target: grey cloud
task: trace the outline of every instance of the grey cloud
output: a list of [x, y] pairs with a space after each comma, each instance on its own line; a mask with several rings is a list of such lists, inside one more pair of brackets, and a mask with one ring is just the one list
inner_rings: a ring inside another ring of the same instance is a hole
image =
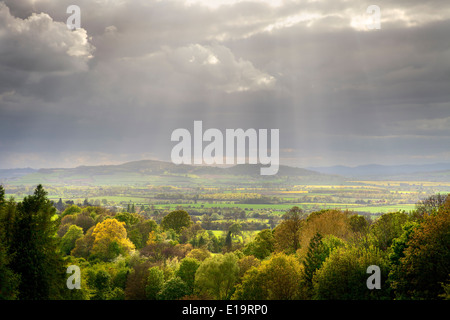
[[[447, 134], [446, 124], [437, 120], [449, 118], [450, 48], [448, 32], [450, 25], [450, 12], [441, 0], [425, 4], [421, 1], [379, 2], [382, 12], [382, 30], [369, 31], [351, 27], [351, 21], [365, 14], [366, 4], [350, 1], [285, 1], [278, 7], [262, 2], [238, 2], [212, 9], [199, 3], [187, 6], [181, 1], [76, 1], [82, 11], [82, 30], [74, 34], [65, 29], [66, 9], [71, 1], [8, 1], [1, 11], [11, 26], [25, 26], [21, 33], [0, 33], [0, 150], [4, 163], [12, 163], [12, 154], [48, 152], [66, 164], [67, 152], [77, 153], [76, 159], [86, 159], [89, 152], [125, 159], [125, 154], [149, 154], [167, 160], [170, 153], [170, 132], [179, 127], [191, 128], [194, 120], [204, 120], [204, 127], [229, 128], [280, 128], [280, 147], [295, 150], [286, 155], [286, 161], [297, 156], [298, 164], [316, 160], [365, 163], [376, 155], [379, 161], [414, 161], [421, 151], [439, 155]], [[417, 138], [415, 130], [431, 139]], [[70, 46], [81, 55], [68, 54]], [[33, 22], [44, 31], [30, 28]], [[0, 31], [9, 28], [0, 22]]]

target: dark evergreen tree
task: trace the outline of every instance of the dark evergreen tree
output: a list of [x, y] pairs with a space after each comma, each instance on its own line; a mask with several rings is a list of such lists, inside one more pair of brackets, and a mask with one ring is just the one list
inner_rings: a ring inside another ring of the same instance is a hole
[[319, 269], [322, 264], [324, 260], [323, 247], [322, 240], [322, 236], [318, 231], [310, 241], [307, 254], [305, 259], [303, 263], [304, 265], [304, 272], [306, 281], [308, 286], [312, 287], [312, 281], [315, 271]]
[[61, 197], [58, 202], [55, 205], [56, 209], [60, 212], [62, 212], [63, 211], [65, 207], [63, 203]]
[[7, 300], [16, 299], [18, 293], [17, 291], [20, 278], [18, 276], [10, 267], [10, 262], [11, 258], [8, 254], [8, 250], [10, 241], [9, 237], [10, 232], [9, 231], [13, 217], [11, 207], [11, 203], [15, 209], [15, 203], [12, 199], [8, 204], [5, 200], [5, 189], [0, 184], [0, 300]]
[[20, 275], [21, 279], [19, 287], [19, 299], [28, 300], [56, 299], [60, 297], [61, 291], [65, 285], [65, 269], [63, 263], [62, 256], [58, 248], [56, 233], [59, 223], [58, 219], [52, 219], [56, 211], [49, 200], [46, 198], [47, 194], [42, 185], [38, 185], [33, 194], [24, 198], [23, 202], [18, 203], [12, 230], [12, 238], [8, 253], [12, 256], [11, 267], [14, 272]]
[[0, 186], [0, 209], [5, 203], [5, 191], [3, 186], [1, 184]]
[[227, 235], [226, 236], [225, 243], [225, 247], [228, 249], [226, 250], [231, 250], [232, 246], [232, 242], [231, 231], [228, 231]]

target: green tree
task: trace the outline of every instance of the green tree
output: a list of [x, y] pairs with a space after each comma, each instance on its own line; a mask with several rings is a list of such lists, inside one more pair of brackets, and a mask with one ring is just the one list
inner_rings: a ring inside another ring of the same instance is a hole
[[192, 222], [192, 221], [189, 215], [186, 211], [182, 210], [175, 210], [177, 211], [173, 211], [168, 214], [162, 219], [161, 226], [163, 230], [167, 230], [172, 229], [179, 234], [180, 233], [182, 228], [186, 228], [189, 227]]
[[7, 203], [4, 198], [5, 194], [4, 188], [0, 184], [0, 300], [12, 300], [18, 298], [18, 287], [20, 278], [10, 267], [11, 257], [8, 255], [9, 247], [11, 226], [13, 221], [15, 207], [15, 203], [12, 199]]
[[[66, 256], [65, 259], [65, 269], [71, 265], [75, 265], [79, 267], [81, 274], [80, 285], [80, 289], [76, 289], [68, 290], [66, 287], [63, 293], [62, 300], [90, 300], [94, 295], [94, 289], [88, 284], [91, 280], [92, 275], [89, 262], [82, 258], [76, 258], [72, 256]], [[66, 274], [66, 281], [69, 275], [70, 274]]]
[[237, 263], [237, 258], [234, 253], [227, 253], [223, 255], [216, 255], [203, 261], [203, 262], [199, 267], [195, 275], [195, 287], [199, 289], [200, 292], [205, 292], [209, 294], [217, 300], [224, 300], [229, 298], [232, 293], [232, 290], [238, 278], [239, 269]]
[[[313, 278], [315, 299], [324, 300], [363, 300], [386, 299], [389, 297], [388, 288], [386, 281], [389, 269], [389, 265], [386, 253], [374, 246], [367, 248], [352, 246], [338, 248], [332, 251], [330, 255], [324, 262], [321, 268], [317, 270]], [[379, 266], [381, 273], [381, 289], [375, 289], [369, 290], [367, 286], [367, 279], [371, 276], [367, 272], [367, 268], [372, 265]]]
[[129, 227], [127, 233], [129, 238], [133, 243], [135, 245], [136, 249], [140, 249], [144, 247], [149, 239], [149, 235], [152, 231], [155, 235], [158, 230], [158, 226], [155, 221], [148, 219], [150, 220], [141, 221], [134, 224]]
[[403, 212], [392, 212], [381, 215], [371, 226], [370, 229], [370, 233], [373, 238], [375, 243], [380, 249], [385, 250], [391, 246], [394, 239], [400, 237], [403, 232], [402, 226], [406, 223], [408, 219], [408, 215]]
[[344, 242], [340, 239], [332, 235], [328, 235], [323, 237], [318, 231], [311, 240], [309, 244], [307, 253], [303, 263], [304, 268], [302, 273], [302, 277], [304, 281], [304, 293], [308, 299], [312, 298], [313, 294], [313, 278], [317, 270], [319, 270], [326, 259], [330, 255], [331, 251], [340, 246], [344, 246]]
[[367, 219], [363, 216], [355, 214], [349, 217], [349, 224], [352, 232], [361, 234], [365, 234], [368, 232], [369, 228], [369, 223]]
[[293, 300], [299, 298], [300, 290], [300, 286], [301, 266], [297, 259], [292, 255], [287, 255], [283, 253], [277, 253], [261, 263], [260, 267], [251, 267], [244, 275], [241, 283], [237, 285], [235, 293], [233, 295], [232, 299], [243, 300]]
[[258, 233], [255, 237], [255, 239], [247, 244], [243, 251], [244, 254], [248, 255], [252, 255], [261, 260], [265, 259], [267, 257], [274, 251], [275, 243], [274, 237], [272, 231], [268, 229], [264, 229]]
[[13, 300], [17, 299], [19, 294], [18, 289], [20, 278], [20, 276], [13, 271], [9, 266], [11, 258], [8, 255], [6, 248], [0, 243], [0, 300]]
[[93, 236], [93, 232], [95, 227], [91, 227], [91, 228], [87, 230], [84, 236], [79, 238], [75, 241], [75, 248], [71, 251], [71, 255], [75, 257], [83, 258], [87, 259], [90, 257], [93, 245], [94, 245], [95, 237]]
[[82, 210], [81, 208], [76, 205], [71, 205], [71, 206], [65, 209], [61, 214], [61, 218], [67, 215], [75, 215], [81, 212]]
[[208, 250], [200, 248], [195, 248], [188, 253], [186, 257], [193, 258], [201, 262], [201, 261], [205, 261], [204, 260], [211, 257], [211, 253]]
[[0, 185], [0, 207], [1, 209], [4, 205], [6, 201], [5, 200], [5, 190], [3, 186], [4, 185]]
[[140, 221], [140, 217], [138, 214], [127, 212], [120, 212], [115, 215], [114, 218], [117, 219], [117, 220], [125, 223], [127, 227], [135, 224], [139, 222]]
[[432, 195], [425, 199], [420, 201], [416, 204], [416, 209], [412, 214], [412, 218], [415, 219], [420, 219], [426, 214], [430, 215], [431, 214], [436, 213], [440, 208], [440, 207], [444, 205], [448, 197], [448, 194], [434, 194], [436, 195]]
[[200, 265], [199, 261], [195, 259], [186, 257], [187, 258], [182, 259], [180, 263], [179, 267], [175, 274], [175, 276], [179, 277], [180, 279], [184, 281], [187, 286], [188, 290], [188, 294], [192, 294], [194, 290], [195, 278], [196, 271], [197, 271]]
[[242, 225], [239, 223], [235, 222], [229, 227], [229, 231], [233, 237], [239, 236], [242, 235]]
[[63, 254], [67, 255], [71, 254], [70, 253], [75, 247], [76, 240], [82, 237], [83, 235], [83, 229], [75, 225], [71, 225], [68, 230], [62, 238], [60, 244], [61, 250]]
[[323, 236], [319, 233], [316, 234], [311, 240], [308, 247], [308, 251], [305, 260], [303, 261], [304, 269], [304, 277], [306, 281], [307, 286], [312, 289], [312, 280], [315, 273], [317, 269], [319, 269], [327, 256], [327, 254], [324, 249], [322, 241]]
[[8, 201], [0, 200], [2, 203], [0, 206], [0, 241], [3, 245], [5, 249], [9, 248], [12, 240], [13, 230], [15, 219], [17, 209], [17, 205], [14, 199], [11, 197]]
[[225, 239], [225, 246], [227, 251], [231, 251], [232, 247], [232, 242], [231, 231], [228, 231]]
[[160, 298], [163, 300], [177, 300], [189, 294], [189, 289], [186, 283], [178, 277], [175, 276], [170, 279], [164, 283], [163, 287], [160, 294]]
[[65, 271], [62, 257], [58, 249], [59, 245], [56, 233], [59, 223], [58, 219], [53, 219], [56, 213], [56, 210], [47, 198], [47, 193], [41, 185], [37, 185], [33, 195], [25, 197], [22, 202], [18, 203], [12, 231], [12, 239], [9, 250], [9, 254], [13, 257], [11, 263], [11, 267], [14, 272], [20, 275], [21, 279], [19, 290], [19, 298], [29, 300], [56, 299], [60, 296], [65, 284]]
[[106, 300], [108, 297], [110, 293], [111, 289], [111, 276], [107, 271], [100, 269], [93, 276], [91, 282], [92, 287], [95, 289], [94, 297], [92, 297], [96, 300]]
[[149, 271], [147, 280], [147, 284], [145, 288], [146, 294], [148, 299], [151, 300], [156, 300], [158, 297], [160, 292], [163, 288], [164, 282], [164, 274], [162, 270], [158, 267], [153, 267], [149, 269]]
[[[406, 237], [409, 238], [403, 251], [403, 256], [394, 251], [400, 257], [398, 266], [394, 268], [390, 276], [392, 280], [392, 286], [398, 299], [438, 299], [444, 292], [444, 288], [442, 285], [450, 280], [450, 249], [449, 245], [450, 241], [450, 197], [445, 204], [434, 214], [424, 216], [420, 224], [411, 230], [412, 232]], [[395, 262], [397, 257], [393, 256]]]

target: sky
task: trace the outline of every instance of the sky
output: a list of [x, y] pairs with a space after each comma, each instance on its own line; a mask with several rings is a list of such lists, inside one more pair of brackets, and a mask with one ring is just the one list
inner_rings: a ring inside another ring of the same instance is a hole
[[[172, 147], [171, 133], [178, 128], [193, 130], [194, 121], [203, 121], [203, 129], [279, 129], [280, 163], [298, 167], [377, 164], [420, 164], [450, 161], [450, 7], [447, 0], [437, 1], [410, 0], [386, 1], [226, 0], [8, 0], [0, 2], [0, 168], [36, 168], [75, 167], [81, 165], [117, 164], [129, 161], [148, 159], [170, 161]], [[80, 28], [71, 31], [67, 26], [69, 4], [80, 7]], [[379, 28], [373, 28], [375, 14], [366, 8], [375, 4], [380, 10]]]

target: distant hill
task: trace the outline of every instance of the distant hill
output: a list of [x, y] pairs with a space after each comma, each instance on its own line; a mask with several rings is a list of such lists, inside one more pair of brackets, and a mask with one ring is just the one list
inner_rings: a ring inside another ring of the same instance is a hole
[[24, 184], [24, 185], [41, 183], [59, 185], [144, 185], [148, 184], [161, 185], [191, 185], [196, 185], [200, 186], [209, 185], [255, 185], [260, 183], [295, 184], [303, 183], [307, 184], [322, 183], [335, 183], [342, 182], [342, 177], [321, 173], [310, 170], [280, 165], [277, 175], [270, 176], [260, 176], [261, 164], [242, 164], [229, 167], [198, 166], [192, 165], [176, 165], [170, 162], [150, 160], [128, 162], [118, 165], [82, 166], [74, 168], [64, 168], [40, 169], [10, 182], [16, 185]]
[[19, 168], [15, 169], [0, 169], [0, 182], [18, 178], [23, 176], [37, 171], [36, 169], [28, 168]]
[[[391, 165], [393, 166], [372, 164], [353, 167], [343, 166], [317, 167], [310, 167], [307, 169], [327, 174], [335, 174], [350, 178], [365, 179], [390, 179], [399, 180], [403, 179], [406, 180], [431, 179], [443, 179], [448, 180], [450, 171], [450, 163], [435, 163], [437, 164], [417, 165]], [[441, 182], [445, 180], [437, 180]]]

